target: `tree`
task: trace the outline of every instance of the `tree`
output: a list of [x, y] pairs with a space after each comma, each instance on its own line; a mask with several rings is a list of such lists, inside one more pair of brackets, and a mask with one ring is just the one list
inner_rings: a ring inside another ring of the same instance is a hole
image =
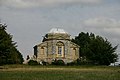
[[17, 49], [16, 47], [17, 47], [15, 42], [13, 41], [12, 40], [12, 36], [6, 32], [6, 29], [7, 25], [3, 24], [5, 25], [1, 24], [0, 25], [0, 65], [9, 64], [18, 64], [23, 62], [23, 58], [21, 54]]
[[106, 65], [110, 65], [108, 64], [112, 63], [117, 60], [117, 54], [115, 52], [117, 48], [117, 46], [113, 47], [112, 46], [112, 45], [108, 40], [103, 38], [100, 36], [96, 36], [92, 33], [88, 34], [90, 33], [86, 33], [82, 32], [77, 36], [76, 35], [75, 39], [72, 39], [72, 41], [79, 45], [80, 45], [80, 55], [82, 58], [82, 59], [86, 60], [86, 61], [91, 63], [92, 64]]

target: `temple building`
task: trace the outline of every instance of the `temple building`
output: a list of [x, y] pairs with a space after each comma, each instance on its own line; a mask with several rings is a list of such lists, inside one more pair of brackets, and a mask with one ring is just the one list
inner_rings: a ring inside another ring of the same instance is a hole
[[68, 63], [78, 59], [79, 57], [79, 48], [80, 46], [72, 42], [71, 43], [70, 35], [65, 31], [62, 29], [54, 28], [50, 30], [43, 38], [42, 42], [39, 44], [34, 46], [34, 54], [36, 58], [37, 62], [44, 61], [50, 63], [55, 60], [62, 60], [66, 63]]

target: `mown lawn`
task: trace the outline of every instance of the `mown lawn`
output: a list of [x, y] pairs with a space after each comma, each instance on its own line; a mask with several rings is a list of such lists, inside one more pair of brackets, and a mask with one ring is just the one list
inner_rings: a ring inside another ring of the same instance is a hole
[[0, 67], [0, 80], [120, 80], [120, 67], [114, 67], [98, 66], [31, 66], [19, 65], [15, 66], [17, 65], [11, 65], [13, 66], [6, 65], [8, 66], [4, 66]]

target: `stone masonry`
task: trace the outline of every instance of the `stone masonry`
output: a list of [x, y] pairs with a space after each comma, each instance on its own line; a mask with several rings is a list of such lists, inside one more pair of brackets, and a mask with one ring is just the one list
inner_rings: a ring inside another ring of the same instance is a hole
[[72, 42], [71, 43], [70, 36], [70, 35], [62, 29], [58, 29], [54, 28], [55, 29], [51, 29], [50, 32], [45, 35], [43, 39], [42, 43], [39, 44], [34, 46], [34, 54], [36, 57], [36, 59], [38, 62], [43, 61], [50, 63], [56, 59], [57, 60], [62, 60], [66, 63], [72, 62], [73, 61], [79, 58], [79, 47], [81, 47], [76, 44]]

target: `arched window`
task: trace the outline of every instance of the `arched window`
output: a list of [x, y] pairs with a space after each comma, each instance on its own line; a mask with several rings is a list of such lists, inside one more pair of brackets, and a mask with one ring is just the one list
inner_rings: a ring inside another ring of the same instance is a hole
[[56, 49], [57, 57], [64, 57], [64, 43], [62, 42], [57, 42], [56, 47], [57, 51]]

